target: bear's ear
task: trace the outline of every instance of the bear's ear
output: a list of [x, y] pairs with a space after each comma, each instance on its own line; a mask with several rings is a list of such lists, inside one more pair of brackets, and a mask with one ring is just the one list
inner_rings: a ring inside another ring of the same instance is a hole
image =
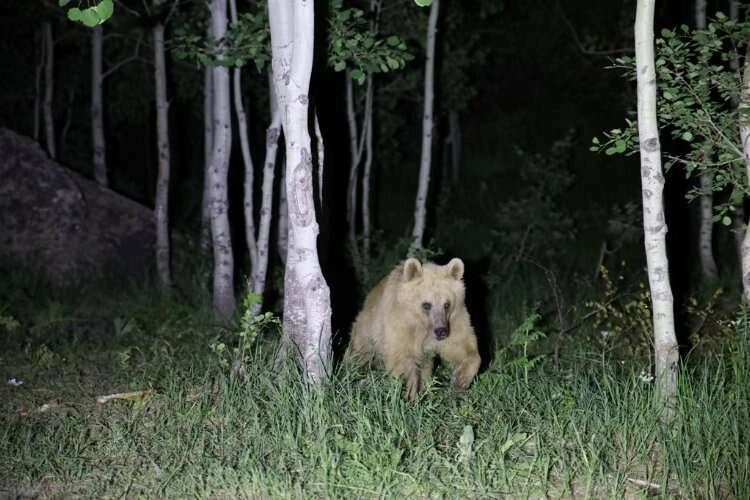
[[461, 280], [464, 275], [464, 265], [463, 261], [459, 258], [453, 258], [446, 266], [449, 277], [450, 276], [457, 280]]
[[419, 260], [414, 258], [410, 258], [405, 261], [403, 268], [402, 278], [405, 283], [419, 277], [422, 275], [422, 265]]

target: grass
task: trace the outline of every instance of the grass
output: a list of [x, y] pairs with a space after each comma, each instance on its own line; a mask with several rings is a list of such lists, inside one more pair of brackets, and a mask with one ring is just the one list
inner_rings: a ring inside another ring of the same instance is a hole
[[[679, 397], [680, 417], [671, 429], [659, 424], [651, 384], [640, 380], [640, 361], [613, 362], [601, 357], [570, 353], [562, 370], [553, 370], [550, 363], [540, 363], [528, 374], [493, 363], [467, 392], [446, 387], [447, 376], [443, 372], [415, 404], [403, 400], [401, 384], [379, 374], [338, 369], [330, 384], [319, 390], [304, 387], [293, 366], [276, 377], [269, 372], [276, 333], [271, 332], [249, 352], [245, 380], [232, 379], [209, 345], [216, 336], [229, 340], [233, 334], [212, 325], [205, 314], [177, 301], [161, 301], [136, 291], [130, 296], [100, 301], [93, 310], [85, 296], [37, 308], [11, 301], [0, 317], [18, 310], [19, 328], [10, 332], [0, 325], [6, 347], [0, 355], [0, 402], [0, 497], [255, 498], [499, 498], [635, 498], [653, 496], [672, 498], [750, 498], [750, 441], [746, 424], [750, 419], [749, 325], [741, 321], [731, 352], [721, 359], [688, 361], [682, 371]], [[96, 395], [143, 389], [154, 391], [141, 399], [95, 404]], [[93, 317], [100, 335], [81, 334]], [[25, 382], [16, 388], [4, 382], [12, 377]], [[52, 409], [39, 411], [43, 404], [52, 402]]]

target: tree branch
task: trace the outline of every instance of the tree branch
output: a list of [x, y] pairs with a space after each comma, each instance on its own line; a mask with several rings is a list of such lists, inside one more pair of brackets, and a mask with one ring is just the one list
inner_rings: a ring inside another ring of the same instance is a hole
[[137, 39], [133, 55], [129, 57], [122, 60], [116, 64], [110, 67], [107, 71], [102, 74], [101, 78], [102, 80], [106, 79], [109, 75], [113, 73], [117, 70], [129, 63], [140, 59], [139, 51], [143, 35], [139, 35], [138, 39]]
[[607, 56], [626, 53], [634, 53], [634, 48], [625, 48], [602, 50], [593, 50], [585, 48], [579, 37], [575, 28], [565, 14], [558, 0], [556, 2], [556, 6], [559, 16], [570, 32], [577, 47], [582, 54], [596, 56]]

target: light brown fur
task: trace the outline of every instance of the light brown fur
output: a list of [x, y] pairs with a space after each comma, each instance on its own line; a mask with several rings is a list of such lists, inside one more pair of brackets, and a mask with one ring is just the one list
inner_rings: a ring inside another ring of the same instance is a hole
[[459, 388], [469, 387], [481, 364], [476, 338], [465, 303], [465, 290], [463, 282], [464, 263], [456, 257], [444, 267], [428, 262], [422, 264], [416, 259], [409, 259], [398, 266], [370, 292], [353, 326], [350, 343], [344, 359], [364, 366], [381, 361], [389, 375], [406, 379], [406, 397], [412, 400], [416, 398], [425, 381], [432, 377], [435, 355], [454, 366], [452, 381]]

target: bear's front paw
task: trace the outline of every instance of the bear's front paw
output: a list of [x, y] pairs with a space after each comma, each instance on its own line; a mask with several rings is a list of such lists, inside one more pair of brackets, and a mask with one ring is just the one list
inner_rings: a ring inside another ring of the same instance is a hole
[[408, 377], [406, 383], [406, 399], [413, 401], [417, 400], [420, 389], [420, 383], [419, 376], [415, 373]]
[[454, 386], [461, 389], [467, 389], [472, 382], [478, 370], [478, 363], [464, 363], [454, 371], [451, 381]]

